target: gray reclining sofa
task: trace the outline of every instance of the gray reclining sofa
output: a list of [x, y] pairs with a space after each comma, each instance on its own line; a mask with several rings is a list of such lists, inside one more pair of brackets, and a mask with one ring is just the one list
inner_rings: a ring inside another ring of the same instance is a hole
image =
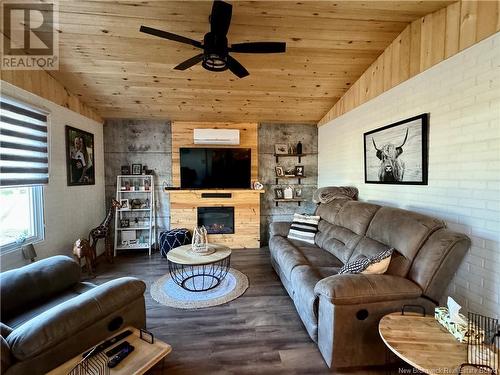
[[[291, 223], [279, 222], [271, 223], [269, 245], [272, 264], [293, 301], [300, 317], [312, 340], [316, 342], [322, 355], [328, 366], [337, 368], [346, 367], [380, 365], [385, 363], [385, 349], [378, 332], [378, 322], [385, 314], [400, 310], [403, 304], [421, 304], [430, 314], [441, 297], [470, 245], [468, 236], [448, 230], [442, 221], [411, 211], [337, 198], [330, 203], [318, 205], [316, 212], [321, 217], [314, 245], [286, 238]], [[360, 255], [374, 255], [388, 248], [396, 249], [386, 273], [382, 275], [348, 274], [336, 275], [343, 264]]]
[[145, 283], [130, 276], [113, 280], [99, 286], [85, 282], [80, 282], [80, 266], [72, 259], [65, 256], [54, 256], [17, 269], [0, 273], [1, 317], [1, 373], [6, 375], [27, 374], [33, 375], [43, 374], [108, 337], [115, 331], [129, 325], [138, 328], [145, 328], [145, 302], [144, 297]]

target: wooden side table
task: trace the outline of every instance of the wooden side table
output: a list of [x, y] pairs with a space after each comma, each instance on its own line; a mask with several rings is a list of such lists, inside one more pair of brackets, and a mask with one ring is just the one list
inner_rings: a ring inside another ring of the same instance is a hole
[[[119, 365], [114, 368], [110, 369], [110, 375], [141, 375], [145, 373], [155, 365], [165, 358], [172, 350], [171, 346], [155, 338], [153, 345], [140, 339], [139, 330], [132, 327], [128, 327], [120, 331], [114, 333], [110, 336], [115, 336], [121, 332], [130, 329], [133, 333], [105, 350], [106, 352], [120, 343], [124, 341], [128, 341], [135, 348], [133, 352], [128, 355]], [[83, 353], [69, 360], [45, 375], [67, 375], [82, 359]]]
[[404, 361], [419, 370], [430, 375], [457, 374], [461, 364], [467, 362], [467, 344], [458, 342], [448, 331], [437, 322], [433, 316], [423, 316], [419, 314], [409, 313], [402, 314], [398, 312], [389, 314], [383, 317], [379, 324], [379, 332], [382, 339], [388, 348], [396, 355]]

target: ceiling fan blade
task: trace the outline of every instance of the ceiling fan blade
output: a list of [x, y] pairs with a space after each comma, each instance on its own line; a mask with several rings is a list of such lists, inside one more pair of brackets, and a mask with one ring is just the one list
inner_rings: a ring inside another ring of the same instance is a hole
[[249, 75], [249, 73], [237, 60], [232, 57], [228, 55], [227, 62], [227, 64], [232, 73], [239, 77], [239, 78], [243, 78]]
[[162, 38], [178, 42], [187, 44], [192, 45], [199, 48], [203, 48], [201, 42], [185, 37], [168, 32], [153, 28], [145, 26], [140, 26], [140, 32], [141, 32]]
[[286, 42], [249, 42], [247, 43], [242, 43], [232, 44], [228, 51], [239, 53], [281, 53], [286, 51]]
[[203, 53], [201, 53], [181, 63], [174, 67], [174, 69], [179, 70], [185, 70], [195, 65], [201, 61], [202, 61], [203, 57]]
[[219, 0], [215, 0], [213, 3], [211, 15], [210, 16], [211, 32], [216, 34], [225, 36], [228, 32], [231, 20], [232, 14], [232, 5], [228, 3]]

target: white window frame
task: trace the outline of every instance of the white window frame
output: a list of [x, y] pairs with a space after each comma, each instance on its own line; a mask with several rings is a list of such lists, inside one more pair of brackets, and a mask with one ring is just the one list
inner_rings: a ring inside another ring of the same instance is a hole
[[[13, 241], [0, 247], [0, 255], [5, 255], [5, 254], [21, 250], [22, 247], [28, 244], [34, 244], [43, 241], [45, 238], [45, 226], [44, 203], [44, 186], [40, 185], [28, 185], [26, 186], [18, 186], [30, 189], [30, 205], [33, 211], [31, 219], [34, 232], [33, 236], [28, 237], [22, 242]], [[48, 158], [49, 172], [50, 174], [50, 143], [50, 111], [47, 110], [36, 105], [32, 105], [29, 101], [24, 98], [16, 98], [1, 92], [1, 94], [4, 100], [9, 101], [18, 106], [23, 107], [29, 110], [42, 113], [47, 116], [46, 126], [47, 126], [48, 147], [49, 149], [47, 153]], [[17, 186], [0, 186], [0, 189], [5, 188], [14, 188]]]
[[[0, 247], [0, 254], [4, 254], [15, 251], [20, 250], [24, 245], [36, 243], [45, 240], [45, 230], [44, 209], [43, 186], [23, 186], [21, 187], [30, 189], [30, 206], [32, 210], [31, 224], [34, 232], [32, 236], [28, 237], [22, 242], [13, 241]], [[14, 186], [10, 187], [4, 187], [5, 189], [12, 188], [17, 188]]]

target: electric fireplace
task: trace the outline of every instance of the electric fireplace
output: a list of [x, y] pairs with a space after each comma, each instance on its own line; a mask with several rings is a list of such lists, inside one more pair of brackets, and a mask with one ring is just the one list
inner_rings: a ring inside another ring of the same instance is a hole
[[197, 207], [197, 226], [205, 226], [208, 234], [234, 234], [234, 207]]

